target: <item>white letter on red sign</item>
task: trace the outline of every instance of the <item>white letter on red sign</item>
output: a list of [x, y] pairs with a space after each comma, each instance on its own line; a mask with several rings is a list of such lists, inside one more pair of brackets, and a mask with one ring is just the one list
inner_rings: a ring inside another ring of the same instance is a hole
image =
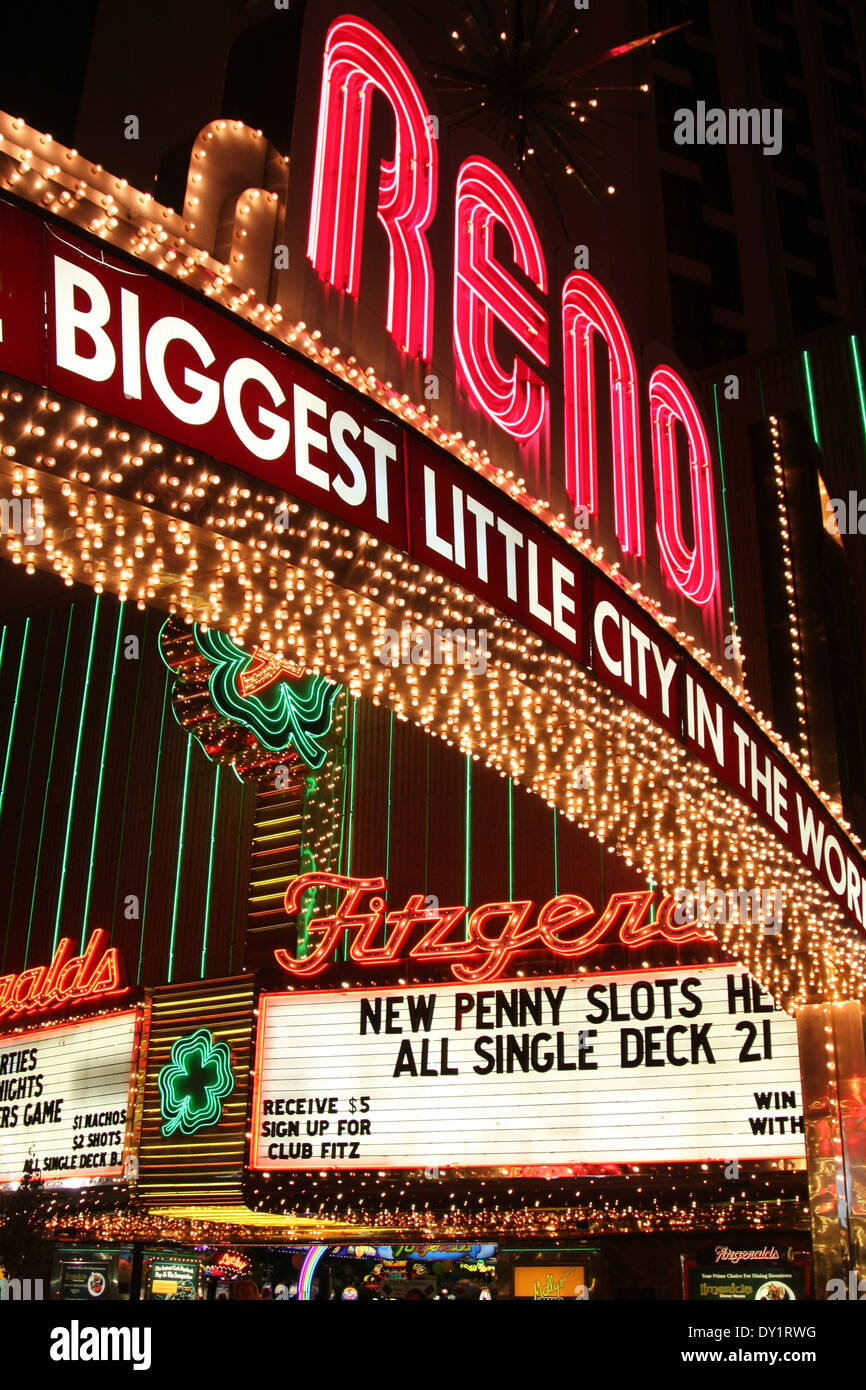
[[539, 238], [527, 210], [512, 184], [492, 163], [477, 157], [466, 160], [458, 172], [455, 208], [455, 265], [453, 315], [455, 351], [471, 397], [486, 414], [516, 439], [529, 439], [543, 426], [547, 405], [547, 389], [540, 377], [522, 360], [515, 359], [509, 373], [503, 371], [494, 352], [494, 329], [497, 319], [543, 366], [549, 364], [547, 314], [503, 268], [494, 256], [494, 227], [499, 222], [509, 234], [517, 267], [546, 294], [547, 274]]
[[363, 20], [348, 15], [333, 23], [326, 38], [307, 254], [320, 277], [355, 297], [359, 293], [363, 215], [372, 92], [377, 89], [388, 101], [395, 119], [394, 158], [381, 163], [377, 215], [390, 241], [390, 265], [387, 328], [401, 350], [429, 361], [432, 355], [433, 270], [425, 233], [434, 215], [437, 189], [437, 149], [427, 108], [409, 69], [381, 33]]
[[587, 273], [577, 272], [568, 277], [563, 288], [563, 355], [566, 418], [565, 429], [566, 490], [576, 509], [584, 505], [592, 515], [597, 510], [597, 439], [593, 339], [596, 332], [603, 336], [608, 351], [615, 528], [622, 551], [640, 556], [645, 553], [637, 377], [634, 355], [620, 315], [602, 286]]
[[[650, 409], [658, 518], [656, 527], [664, 568], [675, 586], [695, 604], [704, 605], [714, 598], [718, 587], [718, 555], [710, 446], [693, 397], [679, 376], [670, 368], [660, 367], [652, 375], [649, 385]], [[678, 421], [684, 427], [688, 441], [694, 547], [690, 549], [683, 536], [677, 469], [677, 449], [675, 427]]]

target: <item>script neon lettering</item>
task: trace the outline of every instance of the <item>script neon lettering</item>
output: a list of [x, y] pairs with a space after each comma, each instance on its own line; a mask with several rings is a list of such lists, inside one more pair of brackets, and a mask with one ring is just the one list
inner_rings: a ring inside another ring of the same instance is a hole
[[118, 949], [108, 946], [109, 936], [103, 929], [92, 932], [83, 954], [72, 957], [73, 943], [68, 937], [60, 939], [50, 966], [32, 967], [18, 975], [12, 974], [0, 978], [0, 1018], [32, 1014], [68, 1003], [107, 997], [124, 992], [123, 969]]
[[[353, 933], [348, 955], [356, 964], [372, 966], [404, 959], [449, 964], [455, 978], [463, 982], [482, 982], [499, 978], [517, 954], [532, 947], [565, 957], [582, 957], [593, 951], [606, 938], [636, 950], [652, 938], [674, 943], [715, 940], [711, 931], [694, 923], [676, 924], [670, 920], [674, 898], [662, 897], [657, 922], [647, 920], [656, 895], [650, 890], [613, 893], [595, 922], [587, 926], [596, 911], [586, 899], [572, 894], [557, 895], [542, 906], [534, 922], [530, 921], [534, 905], [530, 899], [483, 904], [472, 911], [464, 940], [452, 934], [467, 912], [465, 905], [429, 908], [422, 894], [411, 895], [402, 911], [385, 912], [385, 878], [353, 878], [316, 871], [293, 880], [286, 893], [285, 904], [288, 917], [299, 912], [308, 889], [340, 889], [345, 894], [333, 915], [310, 918], [307, 933], [320, 939], [312, 951], [300, 958], [283, 948], [274, 951], [278, 965], [292, 977], [310, 977], [326, 969], [346, 932]], [[408, 939], [416, 926], [427, 929], [406, 952]], [[499, 931], [488, 930], [495, 919], [503, 919]], [[360, 903], [367, 894], [373, 894], [363, 910]], [[564, 935], [574, 928], [582, 929], [574, 936]]]

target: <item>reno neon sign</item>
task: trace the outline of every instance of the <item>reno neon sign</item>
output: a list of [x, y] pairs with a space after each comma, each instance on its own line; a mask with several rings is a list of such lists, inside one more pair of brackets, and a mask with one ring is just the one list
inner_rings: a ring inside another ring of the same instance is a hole
[[426, 966], [447, 964], [457, 981], [478, 983], [500, 978], [518, 952], [546, 950], [560, 958], [582, 960], [605, 942], [615, 941], [631, 949], [644, 948], [652, 939], [674, 944], [715, 941], [713, 931], [693, 922], [678, 924], [672, 917], [675, 899], [665, 895], [657, 905], [655, 921], [649, 921], [656, 894], [641, 890], [613, 893], [600, 915], [586, 899], [574, 894], [560, 894], [547, 901], [533, 917], [534, 905], [529, 899], [482, 904], [473, 910], [464, 926], [468, 906], [431, 907], [423, 894], [412, 894], [402, 909], [387, 911], [385, 899], [386, 883], [384, 877], [352, 877], [323, 872], [312, 872], [295, 878], [286, 889], [285, 907], [288, 917], [298, 914], [308, 889], [338, 889], [343, 895], [333, 914], [308, 919], [307, 934], [318, 939], [312, 950], [300, 959], [281, 947], [274, 952], [278, 966], [295, 980], [318, 976], [330, 963], [345, 934], [349, 935], [348, 958], [357, 965], [371, 967], [393, 964], [405, 959]]
[[[355, 298], [359, 295], [372, 97], [377, 92], [389, 106], [394, 128], [393, 157], [380, 163], [376, 214], [388, 241], [389, 271], [386, 329], [402, 353], [428, 363], [432, 357], [436, 278], [427, 235], [436, 210], [439, 176], [436, 123], [406, 62], [380, 31], [359, 16], [343, 15], [331, 25], [325, 40], [307, 255], [322, 281]], [[490, 161], [475, 155], [463, 161], [456, 175], [453, 220], [452, 328], [456, 364], [470, 400], [492, 422], [520, 443], [539, 438], [549, 417], [550, 388], [541, 373], [551, 366], [547, 267], [539, 234], [519, 193], [507, 176]], [[622, 553], [639, 558], [646, 554], [639, 412], [640, 387], [634, 354], [621, 317], [603, 286], [586, 271], [570, 273], [561, 289], [565, 487], [573, 507], [598, 515], [598, 484], [595, 340], [600, 338], [607, 350], [615, 531]], [[670, 367], [653, 371], [647, 389], [660, 559], [666, 578], [689, 602], [702, 607], [718, 597], [720, 581], [710, 445], [698, 408], [683, 379]], [[691, 526], [684, 529], [678, 476], [677, 427], [687, 441]], [[539, 294], [525, 289], [494, 253], [494, 233], [504, 231], [516, 266]], [[503, 364], [493, 341], [506, 333], [522, 354]]]

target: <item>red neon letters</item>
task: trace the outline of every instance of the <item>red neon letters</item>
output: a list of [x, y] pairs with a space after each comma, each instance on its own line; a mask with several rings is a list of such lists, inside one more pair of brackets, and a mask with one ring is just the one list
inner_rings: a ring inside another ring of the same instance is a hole
[[[534, 922], [529, 923], [534, 904], [527, 900], [483, 904], [471, 912], [463, 940], [454, 933], [467, 912], [466, 906], [426, 907], [423, 895], [412, 895], [403, 910], [385, 911], [385, 883], [384, 877], [356, 878], [315, 871], [295, 878], [286, 891], [285, 905], [288, 916], [298, 913], [305, 893], [312, 888], [339, 889], [344, 895], [333, 915], [310, 918], [306, 930], [319, 940], [309, 954], [299, 959], [283, 948], [274, 951], [278, 965], [295, 979], [317, 976], [330, 962], [345, 932], [353, 934], [348, 953], [356, 964], [373, 966], [405, 959], [450, 964], [453, 976], [462, 982], [484, 982], [500, 978], [517, 952], [533, 947], [567, 958], [580, 958], [590, 953], [618, 927], [618, 941], [635, 950], [654, 938], [673, 943], [715, 940], [711, 930], [690, 922], [679, 926], [671, 920], [672, 897], [662, 898], [655, 923], [647, 921], [654, 897], [652, 891], [614, 892], [595, 924], [580, 931], [595, 913], [589, 901], [572, 894], [557, 895], [542, 906]], [[407, 950], [409, 936], [417, 926], [426, 929]], [[361, 900], [372, 894], [364, 908]]]
[[545, 367], [549, 359], [547, 315], [501, 266], [493, 253], [495, 224], [505, 227], [514, 250], [515, 263], [543, 292], [547, 292], [547, 275], [540, 240], [523, 203], [513, 186], [493, 164], [483, 158], [470, 158], [460, 168], [456, 184], [453, 302], [454, 348], [472, 398], [485, 413], [516, 439], [530, 439], [542, 426], [547, 406], [547, 389], [539, 377], [523, 360], [514, 359], [510, 372], [503, 371], [494, 352], [494, 325], [497, 320]]
[[32, 1014], [68, 1003], [102, 998], [124, 992], [123, 971], [118, 948], [107, 948], [108, 934], [101, 929], [93, 932], [82, 955], [72, 957], [73, 943], [70, 938], [61, 938], [50, 965], [29, 968], [20, 974], [0, 977], [0, 1018], [16, 1018], [25, 1014]]
[[[355, 297], [359, 293], [363, 213], [372, 92], [379, 91], [390, 104], [395, 124], [394, 158], [381, 165], [377, 214], [389, 240], [390, 258], [387, 328], [401, 350], [429, 362], [433, 351], [434, 274], [426, 235], [436, 207], [438, 118], [430, 115], [410, 70], [386, 38], [368, 22], [346, 14], [332, 24], [326, 39], [307, 253], [321, 279]], [[549, 309], [526, 290], [495, 256], [495, 227], [505, 228], [516, 266], [545, 298], [549, 289], [541, 239], [513, 183], [487, 158], [469, 157], [458, 170], [454, 205], [452, 319], [454, 354], [472, 404], [517, 441], [533, 440], [546, 422], [550, 386], [525, 358], [549, 368]], [[566, 492], [575, 505], [597, 515], [598, 468], [593, 343], [595, 334], [602, 336], [608, 351], [615, 531], [622, 553], [643, 557], [645, 547], [637, 373], [634, 354], [620, 316], [601, 284], [587, 273], [577, 272], [566, 279], [562, 292], [563, 390]], [[689, 600], [702, 607], [715, 598], [720, 584], [709, 445], [695, 402], [677, 373], [661, 367], [651, 377], [649, 396], [661, 560], [666, 577]], [[689, 443], [694, 546], [690, 549], [683, 536], [677, 478], [675, 422], [684, 426]], [[506, 370], [493, 347], [497, 325], [507, 330], [522, 353]]]
[[576, 507], [585, 506], [591, 515], [597, 512], [597, 444], [593, 336], [597, 331], [604, 339], [608, 350], [611, 435], [613, 442], [615, 530], [623, 552], [644, 555], [644, 532], [637, 374], [634, 355], [621, 318], [602, 286], [587, 273], [577, 272], [567, 278], [563, 288], [562, 320], [565, 410], [566, 491]]
[[[697, 605], [707, 604], [714, 596], [718, 582], [718, 557], [715, 525], [711, 457], [707, 436], [693, 399], [678, 374], [666, 367], [660, 367], [652, 375], [649, 386], [654, 463], [658, 512], [657, 533], [663, 562], [670, 577], [678, 589]], [[689, 446], [689, 467], [695, 546], [690, 551], [683, 537], [677, 474], [677, 454], [675, 426], [678, 421], [684, 426]]]
[[374, 88], [389, 101], [395, 120], [394, 158], [381, 163], [377, 215], [389, 239], [390, 261], [387, 328], [401, 350], [429, 361], [432, 354], [433, 272], [425, 232], [434, 215], [437, 190], [437, 147], [429, 114], [411, 72], [381, 33], [363, 20], [347, 15], [333, 23], [326, 38], [307, 255], [318, 273], [330, 283], [356, 297], [359, 291], [363, 218], [362, 196], [366, 181], [371, 99]]

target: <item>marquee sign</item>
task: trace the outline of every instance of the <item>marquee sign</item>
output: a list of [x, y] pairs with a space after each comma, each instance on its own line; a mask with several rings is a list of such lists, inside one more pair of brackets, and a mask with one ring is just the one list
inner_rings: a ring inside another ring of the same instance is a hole
[[121, 1176], [132, 1116], [131, 1081], [137, 1030], [137, 1011], [132, 1011], [20, 1033], [0, 1039], [0, 1182], [17, 1182], [26, 1174], [36, 1174], [47, 1180], [70, 1178], [87, 1182]]
[[100, 929], [92, 932], [83, 954], [73, 955], [74, 945], [71, 939], [63, 938], [59, 941], [51, 965], [32, 967], [20, 973], [0, 977], [0, 1020], [16, 1021], [20, 1018], [67, 1006], [104, 1000], [126, 992], [125, 971], [120, 953], [116, 947], [110, 947], [108, 933]]
[[0, 304], [4, 326], [0, 366], [95, 407], [147, 427], [220, 459], [364, 531], [461, 584], [479, 599], [532, 630], [678, 739], [751, 809], [818, 878], [849, 921], [866, 930], [866, 862], [820, 799], [746, 710], [634, 600], [559, 533], [479, 473], [462, 466], [449, 454], [287, 350], [263, 341], [200, 300], [173, 289], [152, 273], [102, 251], [98, 257], [72, 233], [59, 235], [35, 218], [0, 202]]
[[725, 966], [533, 981], [506, 981], [489, 988], [463, 984], [264, 996], [260, 1005], [253, 1102], [251, 1166], [257, 1169], [484, 1167], [805, 1158], [795, 1022], [743, 971]]

